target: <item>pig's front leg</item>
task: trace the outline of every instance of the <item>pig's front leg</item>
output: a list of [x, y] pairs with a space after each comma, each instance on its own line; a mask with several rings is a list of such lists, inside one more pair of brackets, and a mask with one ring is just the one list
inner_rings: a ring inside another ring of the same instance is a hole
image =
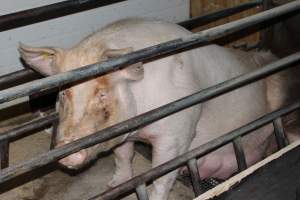
[[113, 178], [109, 183], [108, 185], [109, 187], [113, 187], [122, 183], [132, 178], [133, 173], [132, 166], [132, 162], [134, 155], [134, 142], [125, 142], [125, 143], [115, 149], [114, 151], [115, 157], [114, 155], [116, 168], [114, 173]]
[[[152, 166], [155, 167], [164, 163], [174, 158], [180, 154], [180, 152], [173, 143], [169, 141], [164, 141], [163, 139], [158, 142], [159, 143], [153, 144], [152, 159]], [[175, 170], [164, 176], [154, 181], [151, 193], [150, 194], [150, 200], [167, 200], [169, 192], [173, 185], [177, 175], [177, 170]]]

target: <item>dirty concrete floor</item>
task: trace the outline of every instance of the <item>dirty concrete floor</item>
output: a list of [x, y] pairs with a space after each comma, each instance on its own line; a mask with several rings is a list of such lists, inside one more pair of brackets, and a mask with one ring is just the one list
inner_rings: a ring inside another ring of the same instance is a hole
[[[69, 175], [59, 170], [54, 171], [47, 175], [32, 181], [17, 188], [0, 195], [0, 200], [84, 200], [107, 189], [106, 185], [112, 177], [114, 166], [113, 156], [109, 155], [99, 160], [91, 167], [85, 171], [75, 176]], [[10, 150], [10, 165], [16, 164], [23, 160], [29, 159], [41, 153], [49, 150], [50, 139], [50, 135], [44, 131], [38, 133], [13, 143], [11, 143]], [[171, 192], [169, 199], [172, 200], [189, 200], [194, 198], [193, 193], [191, 189], [178, 182], [177, 181]], [[140, 155], [137, 152], [133, 163], [135, 176], [151, 168], [150, 162]], [[10, 121], [9, 125], [20, 124], [26, 118], [30, 118], [30, 115], [26, 115]], [[135, 193], [123, 199], [130, 200], [137, 199]], [[8, 125], [2, 125], [2, 131], [7, 126]]]

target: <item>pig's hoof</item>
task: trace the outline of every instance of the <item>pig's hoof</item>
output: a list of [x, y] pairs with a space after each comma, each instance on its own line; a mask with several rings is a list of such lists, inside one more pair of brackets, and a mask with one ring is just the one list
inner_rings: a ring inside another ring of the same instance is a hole
[[124, 177], [120, 176], [114, 176], [112, 180], [108, 183], [108, 187], [112, 187], [111, 188], [116, 186], [129, 180], [131, 177], [127, 176], [122, 176]]

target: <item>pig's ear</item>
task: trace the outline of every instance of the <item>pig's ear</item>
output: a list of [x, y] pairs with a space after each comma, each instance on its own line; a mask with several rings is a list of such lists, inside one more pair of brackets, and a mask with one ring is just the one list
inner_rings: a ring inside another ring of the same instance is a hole
[[[117, 72], [118, 74], [118, 78], [120, 79], [131, 80], [135, 81], [143, 79], [144, 75], [144, 73], [143, 64], [140, 62], [127, 67], [119, 72]], [[119, 56], [133, 52], [133, 48], [131, 47], [127, 47], [129, 48], [115, 49], [109, 49], [104, 52], [104, 57], [109, 58], [117, 57]]]
[[59, 73], [59, 70], [57, 64], [56, 66], [56, 61], [59, 55], [60, 54], [61, 54], [63, 50], [62, 49], [46, 47], [31, 47], [20, 43], [19, 45], [19, 49], [18, 49], [23, 60], [32, 68], [42, 74], [48, 76], [53, 75]]

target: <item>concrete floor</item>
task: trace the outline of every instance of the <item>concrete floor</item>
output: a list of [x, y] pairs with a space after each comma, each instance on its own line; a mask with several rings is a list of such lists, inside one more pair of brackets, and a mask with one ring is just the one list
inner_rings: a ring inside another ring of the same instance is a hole
[[[113, 155], [110, 155], [97, 161], [92, 167], [81, 173], [75, 176], [69, 175], [59, 170], [57, 170], [43, 177], [30, 182], [0, 195], [0, 200], [83, 200], [107, 189], [106, 185], [112, 177], [114, 166]], [[12, 165], [33, 157], [38, 154], [49, 150], [50, 139], [50, 135], [43, 131], [25, 138], [11, 144], [10, 149], [10, 165]], [[191, 189], [178, 182], [177, 181], [171, 192], [169, 199], [172, 200], [189, 200], [194, 198], [193, 193]], [[134, 171], [135, 175], [150, 169], [150, 162], [140, 155], [137, 152], [133, 163], [134, 167]], [[7, 124], [2, 125], [2, 130], [7, 129], [8, 125], [20, 124], [25, 119], [31, 118], [31, 115], [26, 115], [21, 117], [13, 119]], [[130, 200], [137, 199], [134, 193], [133, 195], [132, 195], [123, 199]]]

